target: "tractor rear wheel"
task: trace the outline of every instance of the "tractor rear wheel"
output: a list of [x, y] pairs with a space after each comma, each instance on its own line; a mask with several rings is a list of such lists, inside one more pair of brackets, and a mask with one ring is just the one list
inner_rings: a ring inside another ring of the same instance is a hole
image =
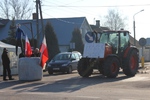
[[131, 77], [135, 76], [135, 75], [137, 72], [139, 66], [138, 59], [138, 54], [136, 50], [132, 50], [134, 51], [130, 51], [132, 52], [128, 55], [130, 56], [126, 56], [128, 57], [124, 60], [123, 64], [124, 62], [123, 70], [124, 74]]
[[119, 64], [119, 59], [116, 57], [110, 56], [112, 57], [107, 57], [105, 61], [103, 66], [104, 70], [104, 75], [108, 77], [109, 78], [116, 78], [114, 77], [118, 76], [120, 63]]
[[88, 77], [92, 74], [93, 70], [90, 66], [90, 61], [89, 60], [91, 59], [87, 58], [83, 58], [79, 60], [81, 61], [78, 62], [78, 65], [77, 70], [79, 75], [83, 77]]

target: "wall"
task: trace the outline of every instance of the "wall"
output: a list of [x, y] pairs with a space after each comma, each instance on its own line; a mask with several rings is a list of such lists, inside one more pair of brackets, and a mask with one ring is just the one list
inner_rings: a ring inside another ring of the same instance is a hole
[[[145, 61], [145, 62], [149, 62], [150, 60], [150, 49], [147, 49], [143, 48], [143, 54]], [[142, 48], [139, 48], [139, 58], [141, 61], [142, 53]]]

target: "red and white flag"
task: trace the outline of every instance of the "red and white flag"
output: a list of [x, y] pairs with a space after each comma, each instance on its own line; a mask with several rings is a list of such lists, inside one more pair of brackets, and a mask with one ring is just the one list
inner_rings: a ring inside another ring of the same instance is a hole
[[30, 57], [32, 55], [32, 51], [30, 43], [26, 34], [25, 47], [25, 55], [26, 57]]
[[40, 63], [41, 67], [43, 68], [45, 63], [47, 62], [48, 58], [48, 51], [46, 41], [45, 36], [44, 36], [42, 44], [40, 50], [41, 55], [40, 60], [41, 58]]

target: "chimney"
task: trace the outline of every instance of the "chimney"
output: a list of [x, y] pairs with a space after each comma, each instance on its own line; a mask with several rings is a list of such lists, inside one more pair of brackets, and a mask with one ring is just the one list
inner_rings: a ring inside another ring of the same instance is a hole
[[99, 27], [100, 27], [100, 20], [96, 20], [96, 26]]
[[32, 14], [33, 20], [34, 20], [38, 19], [36, 18], [37, 14], [35, 13]]

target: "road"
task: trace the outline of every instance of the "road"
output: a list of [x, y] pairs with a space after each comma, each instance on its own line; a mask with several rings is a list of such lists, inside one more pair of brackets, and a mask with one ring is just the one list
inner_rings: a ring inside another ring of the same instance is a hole
[[48, 75], [47, 71], [43, 73], [43, 77], [42, 80], [36, 81], [20, 81], [18, 80], [18, 76], [12, 76], [15, 77], [15, 80], [8, 81], [4, 81], [2, 80], [2, 76], [0, 76], [0, 100], [149, 100], [150, 96], [150, 75], [149, 71], [146, 70], [148, 69], [140, 69], [138, 75], [137, 73], [135, 77], [128, 77], [124, 75], [121, 70], [117, 78], [113, 79], [110, 79], [105, 77], [101, 75], [96, 71], [93, 73], [93, 75], [88, 78], [81, 78], [75, 70], [72, 74], [63, 74], [59, 73], [52, 75]]

